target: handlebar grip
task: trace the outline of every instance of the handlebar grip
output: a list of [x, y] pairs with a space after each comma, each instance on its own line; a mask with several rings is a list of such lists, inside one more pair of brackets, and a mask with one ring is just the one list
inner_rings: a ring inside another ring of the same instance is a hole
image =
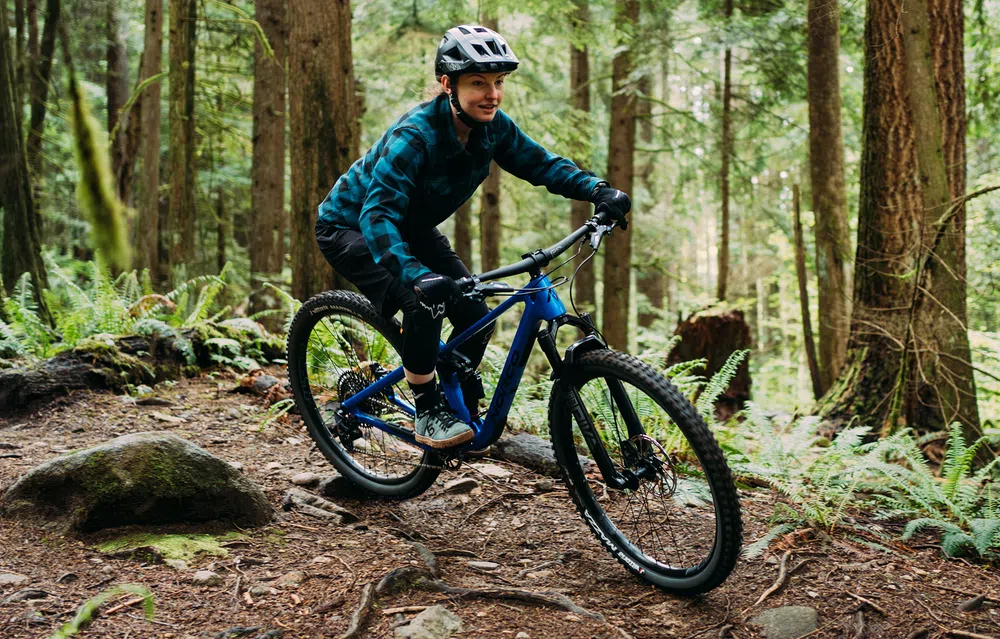
[[475, 280], [471, 277], [463, 277], [455, 281], [457, 285], [462, 292], [469, 292], [475, 288]]

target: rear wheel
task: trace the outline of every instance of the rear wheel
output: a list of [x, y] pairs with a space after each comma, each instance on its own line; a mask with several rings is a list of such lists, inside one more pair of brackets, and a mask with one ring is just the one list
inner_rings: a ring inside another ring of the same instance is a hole
[[[603, 349], [580, 354], [567, 379], [562, 379], [554, 386], [550, 402], [550, 429], [556, 456], [577, 509], [603, 545], [631, 572], [664, 589], [681, 595], [706, 592], [722, 583], [735, 567], [742, 540], [740, 507], [733, 478], [715, 438], [689, 401], [665, 378], [643, 362], [624, 353]], [[577, 453], [577, 442], [585, 442], [579, 423], [582, 418], [591, 424], [617, 472], [630, 479], [632, 488], [612, 489], [598, 468], [584, 468]]]
[[[365, 492], [385, 497], [406, 498], [420, 494], [433, 484], [439, 473], [440, 459], [433, 453], [416, 447], [379, 429], [363, 425], [355, 419], [338, 415], [340, 403], [367, 387], [383, 375], [401, 366], [401, 327], [397, 321], [384, 319], [364, 296], [345, 291], [333, 291], [320, 294], [305, 302], [294, 318], [288, 337], [288, 370], [294, 397], [310, 435], [326, 458], [346, 477]], [[414, 406], [407, 384], [401, 382], [361, 404], [361, 411], [385, 421], [413, 429], [413, 416], [399, 406], [400, 402]]]

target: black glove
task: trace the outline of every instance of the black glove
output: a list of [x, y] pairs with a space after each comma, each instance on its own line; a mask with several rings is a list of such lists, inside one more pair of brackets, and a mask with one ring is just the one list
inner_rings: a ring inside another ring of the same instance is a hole
[[599, 183], [594, 189], [589, 200], [595, 204], [595, 210], [597, 214], [605, 213], [619, 225], [624, 231], [628, 225], [625, 215], [631, 210], [631, 202], [629, 197], [625, 192], [612, 188], [606, 183]]
[[434, 273], [430, 273], [417, 279], [414, 283], [414, 291], [420, 304], [429, 311], [434, 319], [445, 314], [447, 303], [461, 296], [461, 290], [453, 278]]

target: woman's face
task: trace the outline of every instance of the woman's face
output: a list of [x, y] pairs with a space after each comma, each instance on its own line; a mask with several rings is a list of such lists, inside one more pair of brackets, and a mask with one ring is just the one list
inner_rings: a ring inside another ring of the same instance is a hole
[[[458, 98], [463, 110], [477, 121], [488, 122], [492, 120], [503, 98], [505, 73], [469, 73], [458, 76]], [[442, 78], [446, 92], [451, 92], [449, 81], [446, 76]]]

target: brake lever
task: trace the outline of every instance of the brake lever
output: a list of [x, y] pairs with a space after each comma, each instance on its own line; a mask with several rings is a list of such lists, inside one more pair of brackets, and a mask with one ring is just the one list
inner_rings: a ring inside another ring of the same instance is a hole
[[589, 238], [589, 243], [594, 252], [598, 249], [604, 236], [610, 234], [615, 225], [602, 225], [598, 224]]

